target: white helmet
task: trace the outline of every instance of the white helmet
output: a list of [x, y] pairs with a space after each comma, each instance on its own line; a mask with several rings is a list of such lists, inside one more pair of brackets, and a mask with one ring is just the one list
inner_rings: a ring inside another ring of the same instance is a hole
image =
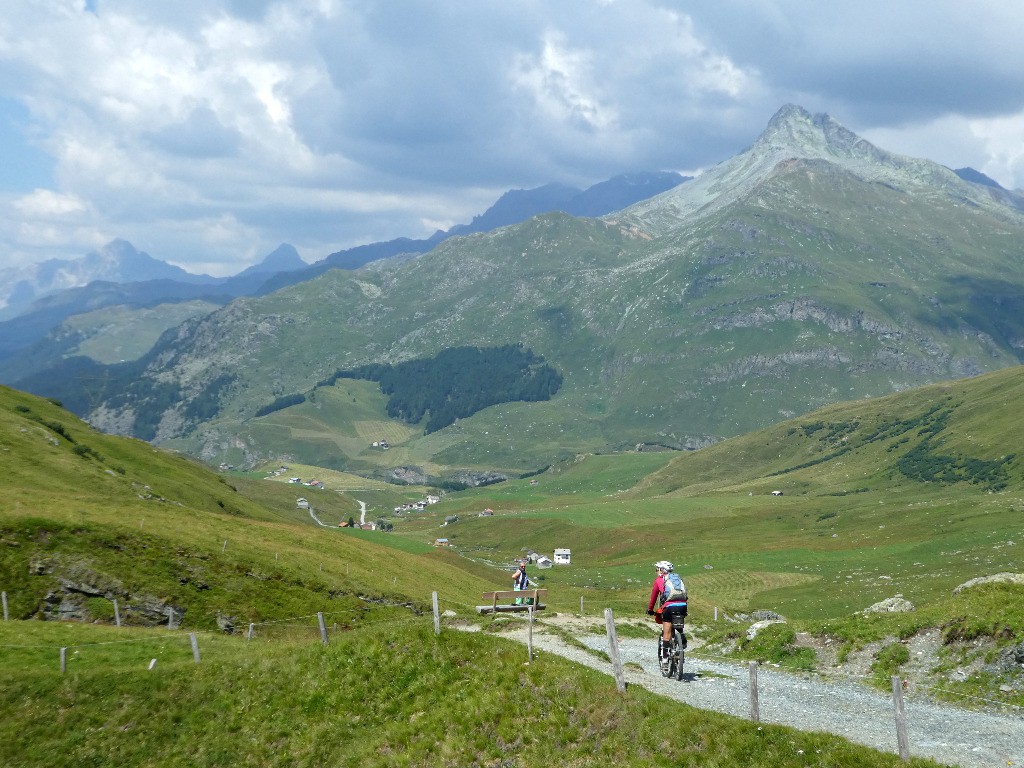
[[662, 560], [654, 564], [657, 569], [669, 572], [673, 571], [674, 567], [672, 563], [666, 560]]

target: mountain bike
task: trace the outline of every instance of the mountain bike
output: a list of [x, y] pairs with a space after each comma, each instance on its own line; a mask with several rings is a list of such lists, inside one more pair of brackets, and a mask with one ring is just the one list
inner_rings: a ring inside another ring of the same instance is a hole
[[659, 636], [658, 641], [658, 655], [659, 665], [663, 676], [679, 680], [683, 680], [683, 669], [685, 661], [685, 651], [687, 644], [684, 628], [684, 617], [677, 617], [672, 626], [672, 638], [667, 646], [664, 643], [663, 637]]

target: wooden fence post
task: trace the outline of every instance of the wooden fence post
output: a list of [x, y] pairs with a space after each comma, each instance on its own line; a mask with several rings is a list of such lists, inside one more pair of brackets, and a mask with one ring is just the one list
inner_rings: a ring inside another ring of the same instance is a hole
[[118, 601], [117, 598], [112, 599], [114, 611], [115, 623], [117, 627], [121, 627], [121, 620]]
[[535, 611], [534, 606], [531, 605], [528, 609], [529, 616], [528, 633], [528, 659], [531, 663], [533, 660], [533, 632]]
[[717, 605], [714, 609], [714, 621], [717, 622], [718, 620], [718, 609]]
[[328, 646], [328, 636], [323, 614], [322, 612], [318, 612], [317, 615], [321, 636], [323, 646]]
[[6, 591], [1, 592], [2, 598], [3, 620], [8, 622], [9, 618], [8, 601]]
[[226, 551], [228, 540], [224, 540], [222, 548], [222, 552]]
[[250, 623], [247, 635], [247, 640], [252, 640], [254, 635], [254, 628], [255, 624], [254, 623]]
[[621, 693], [626, 691], [626, 684], [619, 651], [613, 613], [612, 609], [606, 607], [605, 612], [606, 630], [608, 638], [610, 655], [612, 662], [617, 689]]
[[584, 615], [584, 596], [581, 595], [580, 600], [580, 616], [583, 617]]
[[440, 620], [438, 600], [438, 594], [435, 590], [432, 594], [432, 603], [434, 626], [435, 636], [440, 635]]
[[757, 662], [752, 660], [749, 664], [749, 673], [750, 705], [751, 713], [750, 717], [753, 722], [759, 722], [759, 703]]
[[66, 672], [66, 655], [67, 647], [60, 647], [60, 669], [62, 675]]
[[194, 632], [189, 635], [193, 653], [195, 663], [200, 663], [200, 654], [196, 635]]
[[906, 762], [910, 760], [909, 743], [907, 731], [907, 721], [906, 714], [902, 692], [902, 679], [898, 676], [892, 676], [891, 680], [893, 696], [895, 721], [897, 733], [897, 738], [899, 755], [902, 760]]
[[168, 622], [167, 629], [173, 629], [174, 611], [173, 607], [169, 606], [168, 609]]

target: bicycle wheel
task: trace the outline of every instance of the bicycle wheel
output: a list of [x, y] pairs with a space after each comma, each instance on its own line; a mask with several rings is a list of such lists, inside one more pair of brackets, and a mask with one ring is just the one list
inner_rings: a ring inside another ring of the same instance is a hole
[[667, 677], [671, 677], [673, 670], [671, 660], [672, 656], [671, 651], [671, 645], [666, 646], [659, 637], [658, 644], [658, 659], [660, 670], [663, 676]]
[[682, 632], [674, 628], [671, 655], [672, 660], [670, 665], [671, 669], [670, 676], [679, 681], [683, 680], [683, 671], [685, 660], [684, 642]]

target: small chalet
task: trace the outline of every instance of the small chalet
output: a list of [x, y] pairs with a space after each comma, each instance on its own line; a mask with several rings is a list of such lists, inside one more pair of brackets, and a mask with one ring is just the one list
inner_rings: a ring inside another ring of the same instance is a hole
[[436, 538], [434, 544], [436, 546], [451, 546], [450, 542], [448, 538]]
[[566, 548], [554, 550], [554, 564], [567, 565], [571, 563], [571, 550]]

